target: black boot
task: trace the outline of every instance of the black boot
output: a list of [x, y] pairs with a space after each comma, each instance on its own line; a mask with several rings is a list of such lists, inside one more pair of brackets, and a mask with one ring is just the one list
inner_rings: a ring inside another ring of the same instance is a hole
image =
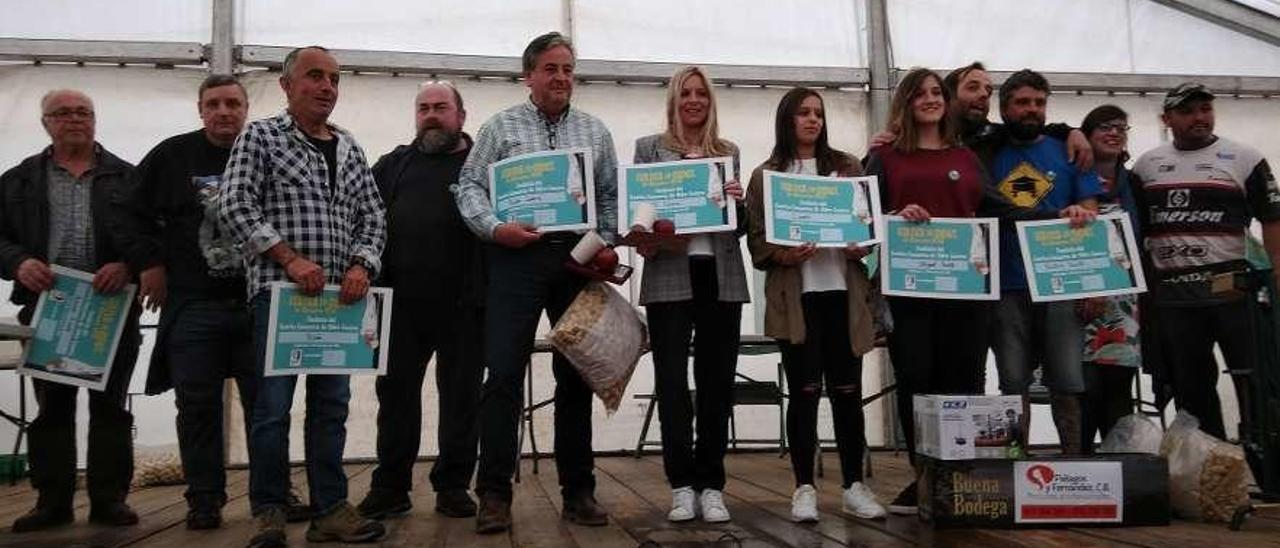
[[90, 522], [110, 526], [130, 526], [139, 523], [139, 518], [135, 511], [122, 501], [106, 501], [97, 503], [91, 503], [91, 509], [88, 518]]
[[608, 524], [608, 512], [597, 503], [591, 491], [578, 494], [574, 495], [565, 498], [562, 515], [564, 519], [580, 525], [595, 526], [603, 526]]
[[481, 494], [476, 521], [476, 532], [480, 534], [493, 534], [508, 531], [512, 528], [511, 502], [505, 498], [490, 494]]
[[12, 525], [12, 532], [19, 533], [41, 531], [69, 524], [74, 521], [74, 515], [70, 505], [53, 507], [38, 505], [29, 512], [15, 520]]
[[476, 504], [465, 489], [440, 491], [436, 494], [435, 511], [443, 515], [450, 517], [468, 517], [475, 516], [477, 512], [477, 508]]
[[406, 515], [411, 511], [412, 505], [407, 493], [378, 489], [370, 489], [366, 496], [359, 504], [357, 508], [360, 515], [365, 518], [379, 520]]

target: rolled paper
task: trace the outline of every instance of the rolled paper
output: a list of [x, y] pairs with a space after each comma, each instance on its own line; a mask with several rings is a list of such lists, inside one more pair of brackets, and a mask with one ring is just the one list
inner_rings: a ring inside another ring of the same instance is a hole
[[974, 226], [971, 235], [970, 258], [971, 263], [979, 273], [985, 276], [990, 272], [984, 232], [980, 226]]
[[598, 252], [606, 246], [606, 242], [602, 239], [596, 231], [592, 230], [586, 233], [571, 251], [571, 256], [575, 262], [584, 265], [588, 264], [595, 256]]
[[1131, 263], [1124, 240], [1121, 236], [1120, 232], [1117, 228], [1118, 221], [1106, 222], [1107, 237], [1109, 253], [1116, 264], [1127, 270], [1131, 268]]
[[719, 170], [713, 168], [708, 179], [707, 192], [708, 197], [722, 209], [727, 205], [723, 188], [723, 182]]
[[653, 225], [657, 218], [657, 212], [655, 207], [650, 202], [638, 202], [633, 205], [631, 229], [643, 232], [652, 232]]
[[579, 205], [586, 204], [586, 198], [583, 179], [582, 175], [577, 167], [577, 160], [570, 161], [570, 168], [568, 173], [566, 190], [575, 200]]

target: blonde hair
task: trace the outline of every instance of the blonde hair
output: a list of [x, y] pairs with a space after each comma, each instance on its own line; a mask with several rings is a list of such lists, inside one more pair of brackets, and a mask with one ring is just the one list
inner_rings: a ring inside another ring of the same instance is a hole
[[669, 81], [666, 113], [667, 125], [662, 142], [666, 148], [684, 153], [687, 148], [683, 125], [679, 121], [678, 107], [682, 87], [688, 79], [695, 76], [701, 78], [706, 87], [709, 101], [708, 115], [697, 138], [692, 140], [705, 156], [718, 156], [730, 154], [731, 150], [725, 141], [720, 140], [718, 136], [717, 105], [713, 82], [699, 66], [687, 66], [677, 71]]

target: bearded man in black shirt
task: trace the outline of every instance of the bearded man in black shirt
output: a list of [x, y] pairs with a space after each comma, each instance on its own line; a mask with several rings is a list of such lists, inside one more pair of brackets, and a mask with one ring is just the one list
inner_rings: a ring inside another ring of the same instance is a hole
[[450, 82], [429, 82], [421, 86], [415, 100], [417, 138], [382, 157], [372, 169], [387, 210], [388, 240], [383, 257], [384, 273], [378, 284], [394, 288], [388, 373], [375, 381], [379, 402], [377, 446], [378, 467], [373, 472], [371, 490], [358, 507], [362, 515], [376, 520], [409, 512], [412, 468], [419, 451], [421, 432], [421, 392], [428, 360], [435, 354], [439, 403], [438, 456], [429, 477], [436, 494], [435, 511], [450, 517], [475, 516], [476, 506], [468, 491], [474, 473], [478, 439], [477, 416], [483, 367], [482, 341], [485, 280], [482, 245], [462, 221], [453, 194], [463, 164], [471, 148], [471, 138], [461, 131], [465, 120], [462, 97]]

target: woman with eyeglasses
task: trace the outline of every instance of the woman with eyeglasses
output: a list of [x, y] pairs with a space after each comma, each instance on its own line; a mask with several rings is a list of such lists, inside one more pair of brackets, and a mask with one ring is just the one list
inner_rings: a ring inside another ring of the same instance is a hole
[[[688, 521], [700, 514], [705, 522], [729, 522], [730, 515], [722, 500], [725, 481], [724, 459], [739, 339], [742, 303], [750, 301], [739, 243], [743, 230], [687, 236], [656, 236], [636, 248], [645, 259], [639, 301], [646, 307], [653, 358], [665, 473], [673, 491], [669, 521]], [[715, 95], [711, 79], [698, 67], [684, 67], [675, 73], [668, 85], [665, 132], [637, 139], [634, 160], [636, 164], [732, 156], [734, 164], [723, 188], [743, 219], [742, 188], [736, 179], [739, 157], [736, 145], [719, 137]], [[688, 379], [688, 365], [691, 338], [693, 344], [695, 401], [691, 401]], [[696, 423], [696, 439], [691, 421]]]
[[[883, 210], [914, 222], [926, 222], [932, 217], [964, 218], [997, 217], [1002, 222], [1084, 214], [1075, 205], [1060, 212], [1044, 212], [1016, 206], [995, 189], [976, 154], [960, 144], [956, 132], [957, 119], [947, 115], [950, 96], [939, 75], [926, 69], [913, 69], [899, 82], [891, 104], [886, 131], [900, 136], [893, 143], [871, 149], [866, 170], [879, 178]], [[895, 373], [898, 418], [904, 429], [909, 456], [915, 462], [913, 396], [917, 394], [982, 394], [988, 345], [988, 320], [992, 309], [989, 301], [932, 299], [911, 297], [887, 297], [895, 327], [889, 338], [889, 350]], [[888, 506], [894, 514], [915, 514], [917, 507], [917, 485], [912, 481]]]
[[868, 301], [871, 290], [866, 268], [861, 260], [869, 251], [852, 243], [844, 248], [816, 248], [812, 243], [791, 247], [766, 242], [762, 185], [764, 170], [815, 175], [857, 176], [861, 170], [853, 155], [829, 147], [824, 104], [817, 91], [797, 87], [783, 95], [775, 116], [775, 144], [770, 158], [754, 170], [747, 190], [748, 244], [755, 268], [765, 271], [765, 334], [778, 340], [789, 393], [786, 422], [796, 486], [792, 499], [792, 520], [799, 522], [818, 521], [817, 498], [813, 477], [817, 436], [816, 432], [819, 397], [825, 392], [830, 404], [842, 473], [843, 512], [862, 518], [883, 518], [886, 511], [863, 481], [861, 463], [865, 447], [861, 381], [861, 356], [874, 347], [873, 320]]
[[[1085, 337], [1083, 367], [1086, 389], [1082, 404], [1082, 447], [1085, 453], [1092, 453], [1096, 433], [1104, 438], [1119, 419], [1134, 412], [1133, 383], [1141, 361], [1138, 318], [1139, 298], [1135, 294], [1087, 299], [1079, 302], [1078, 312], [1085, 323]], [[1141, 241], [1135, 199], [1130, 183], [1130, 173], [1125, 166], [1127, 160], [1128, 114], [1115, 105], [1102, 105], [1089, 112], [1082, 122], [1081, 130], [1087, 137], [1093, 149], [1096, 169], [1101, 178], [1104, 194], [1098, 198], [1100, 214], [1123, 212], [1129, 214], [1136, 241]]]

